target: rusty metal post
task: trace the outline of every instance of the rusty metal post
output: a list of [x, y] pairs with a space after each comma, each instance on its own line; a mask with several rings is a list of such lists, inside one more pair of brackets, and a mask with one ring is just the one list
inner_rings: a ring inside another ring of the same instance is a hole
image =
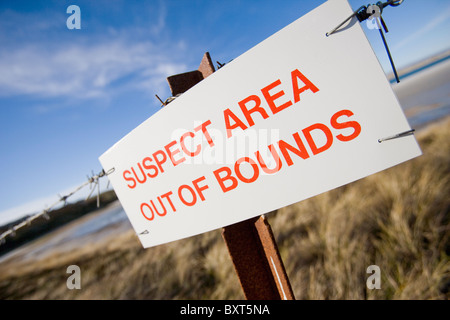
[[226, 243], [245, 296], [249, 300], [295, 300], [294, 295], [282, 261], [271, 229], [269, 224], [264, 216], [259, 216], [222, 228], [222, 235]]
[[[263, 216], [259, 216], [222, 228], [222, 235], [227, 247], [246, 299], [251, 300], [295, 300], [293, 292], [288, 278], [271, 229], [267, 219]], [[173, 96], [183, 93], [196, 84], [213, 73], [215, 69], [208, 51], [204, 55], [198, 70], [193, 71], [171, 76], [167, 78], [171, 91]]]

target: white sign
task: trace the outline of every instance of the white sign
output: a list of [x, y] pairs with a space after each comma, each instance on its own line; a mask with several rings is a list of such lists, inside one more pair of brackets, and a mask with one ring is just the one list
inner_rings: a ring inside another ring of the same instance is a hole
[[381, 142], [379, 140], [411, 129], [377, 59], [356, 18], [330, 37], [324, 35], [351, 14], [352, 10], [346, 0], [334, 0], [323, 4], [234, 60], [195, 86], [145, 121], [101, 156], [100, 160], [105, 171], [115, 168], [109, 178], [120, 201], [144, 247], [153, 246], [202, 233], [238, 222], [297, 202], [364, 177], [420, 155], [421, 152], [413, 135]]

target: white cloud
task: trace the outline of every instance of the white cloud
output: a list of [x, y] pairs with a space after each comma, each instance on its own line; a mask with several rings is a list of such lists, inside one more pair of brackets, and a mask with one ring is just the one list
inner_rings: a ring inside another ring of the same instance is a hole
[[109, 92], [115, 81], [123, 81], [125, 86], [132, 84], [137, 88], [143, 88], [142, 83], [149, 85], [155, 84], [172, 74], [184, 71], [187, 67], [182, 63], [177, 63], [166, 58], [163, 49], [159, 49], [149, 42], [131, 42], [121, 38], [111, 41], [93, 42], [82, 45], [64, 44], [33, 44], [16, 48], [8, 48], [0, 51], [0, 96], [23, 95], [35, 95], [41, 97], [56, 97], [83, 98], [100, 97]]
[[158, 6], [158, 12], [156, 22], [157, 20], [156, 24], [152, 25], [150, 28], [150, 32], [155, 35], [159, 35], [163, 31], [166, 26], [167, 10], [166, 5], [163, 0], [160, 0]]
[[445, 21], [450, 18], [450, 7], [447, 7], [442, 13], [434, 18], [424, 25], [421, 25], [419, 29], [406, 37], [401, 41], [396, 44], [393, 48], [393, 50], [398, 50], [411, 43], [415, 42], [419, 38], [427, 34], [439, 25]]
[[186, 53], [186, 49], [181, 42], [174, 41], [165, 36], [167, 13], [166, 4], [161, 0], [157, 6], [141, 7], [144, 12], [153, 9], [146, 15], [151, 18], [148, 24], [141, 25], [126, 24], [122, 27], [107, 27], [102, 29], [101, 21], [93, 20], [99, 27], [93, 27], [91, 31], [82, 29], [75, 37], [73, 32], [61, 28], [61, 23], [65, 22], [66, 14], [53, 11], [46, 12], [46, 19], [42, 19], [42, 12], [32, 13], [18, 12], [7, 9], [0, 12], [0, 97], [23, 95], [41, 98], [66, 98], [70, 99], [103, 98], [128, 89], [141, 90], [152, 94], [166, 86], [165, 78], [170, 75], [186, 71], [186, 64], [181, 62]]

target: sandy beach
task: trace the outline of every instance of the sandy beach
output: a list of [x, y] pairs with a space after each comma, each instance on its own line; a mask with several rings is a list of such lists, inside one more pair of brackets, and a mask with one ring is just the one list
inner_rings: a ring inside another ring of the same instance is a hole
[[412, 127], [417, 129], [431, 122], [450, 114], [450, 58], [444, 61], [403, 79], [398, 83], [392, 84], [393, 89]]

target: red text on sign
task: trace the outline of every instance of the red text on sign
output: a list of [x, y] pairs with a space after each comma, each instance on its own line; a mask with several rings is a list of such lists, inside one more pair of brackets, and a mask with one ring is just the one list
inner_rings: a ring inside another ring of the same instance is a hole
[[253, 94], [238, 102], [238, 104], [245, 120], [238, 117], [238, 115], [229, 109], [225, 109], [223, 113], [228, 139], [232, 136], [232, 130], [239, 128], [244, 130], [255, 125], [255, 119], [265, 119], [269, 118], [269, 111], [274, 115], [300, 101], [300, 94], [308, 90], [314, 93], [318, 92], [320, 90], [306, 77], [298, 70], [296, 69], [291, 72], [291, 80], [293, 96], [293, 102], [289, 100], [286, 100], [285, 93], [280, 87], [282, 85], [280, 78], [260, 90], [264, 99], [265, 103], [269, 108], [265, 108], [260, 97]]
[[[311, 155], [305, 145], [308, 145], [312, 155], [317, 155], [329, 149], [334, 142], [334, 136], [332, 130], [352, 129], [350, 134], [346, 131], [347, 134], [340, 133], [335, 136], [337, 140], [344, 142], [350, 141], [358, 137], [361, 132], [361, 126], [356, 120], [349, 121], [348, 118], [352, 117], [354, 113], [349, 110], [341, 110], [332, 115], [330, 122], [330, 126], [320, 123], [316, 123], [301, 130], [301, 132], [295, 132], [290, 140], [279, 140], [277, 144], [280, 152], [279, 153], [273, 144], [268, 146], [271, 155], [276, 164], [275, 168], [268, 168], [266, 164], [259, 151], [254, 152], [255, 158], [247, 157], [243, 157], [237, 160], [232, 168], [225, 166], [213, 171], [213, 173], [221, 189], [225, 193], [234, 189], [239, 185], [239, 181], [246, 183], [252, 183], [256, 181], [260, 175], [260, 168], [264, 173], [273, 174], [281, 170], [283, 163], [282, 158], [288, 166], [294, 165], [293, 155], [304, 160], [308, 159]], [[325, 138], [325, 143], [322, 138], [320, 144], [313, 138], [319, 135]]]
[[208, 130], [208, 127], [211, 123], [210, 119], [195, 128], [193, 132], [189, 131], [183, 134], [177, 139], [170, 142], [161, 149], [156, 151], [152, 154], [144, 158], [129, 169], [123, 171], [122, 175], [127, 184], [128, 188], [133, 189], [139, 184], [143, 184], [150, 179], [155, 178], [164, 172], [165, 168], [173, 166], [174, 167], [182, 163], [186, 160], [186, 157], [195, 157], [201, 152], [202, 144], [200, 143], [193, 147], [189, 142], [197, 135], [201, 135], [207, 142], [207, 146], [213, 147], [214, 143]]

